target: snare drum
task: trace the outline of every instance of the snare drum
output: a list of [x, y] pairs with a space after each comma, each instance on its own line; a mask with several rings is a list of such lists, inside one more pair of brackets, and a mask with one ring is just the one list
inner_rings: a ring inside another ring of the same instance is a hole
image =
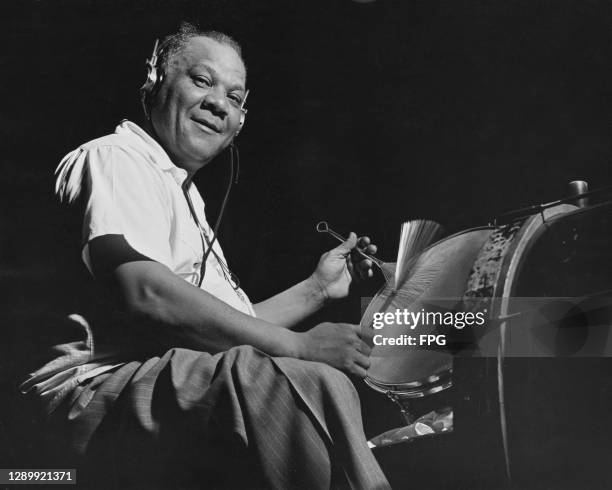
[[[361, 323], [362, 328], [372, 328], [375, 314], [404, 310], [417, 313], [426, 307], [429, 298], [462, 298], [468, 278], [480, 250], [494, 231], [492, 226], [468, 230], [451, 236], [438, 242], [425, 250], [413, 266], [408, 283], [417, 283], [412, 289], [410, 284], [403, 288], [408, 294], [393, 294], [392, 284], [386, 284], [371, 301], [362, 318]], [[393, 349], [374, 347], [371, 356], [371, 365], [365, 380], [368, 385], [378, 391], [403, 398], [419, 398], [444, 390], [452, 385], [452, 355], [448, 352], [438, 350], [397, 348], [394, 352], [388, 352]], [[394, 328], [393, 336], [411, 335], [414, 330], [408, 325], [399, 325]], [[432, 332], [424, 326], [419, 328], [419, 334], [427, 335]]]

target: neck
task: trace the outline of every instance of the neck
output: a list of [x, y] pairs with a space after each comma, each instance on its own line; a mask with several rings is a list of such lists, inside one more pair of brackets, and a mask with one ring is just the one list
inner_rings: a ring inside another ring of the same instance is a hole
[[205, 166], [208, 162], [203, 164], [197, 163], [189, 164], [184, 162], [175, 155], [164, 145], [163, 141], [159, 138], [151, 121], [150, 118], [145, 118], [141, 126], [164, 150], [168, 155], [173, 163], [178, 167], [184, 169], [188, 174], [188, 181], [191, 181], [196, 172]]

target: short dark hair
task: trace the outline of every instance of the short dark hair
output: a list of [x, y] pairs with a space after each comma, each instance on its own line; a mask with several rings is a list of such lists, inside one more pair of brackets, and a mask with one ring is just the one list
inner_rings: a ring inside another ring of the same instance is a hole
[[[166, 36], [162, 40], [158, 45], [157, 52], [158, 59], [156, 65], [158, 72], [158, 81], [161, 74], [166, 72], [169, 62], [173, 56], [180, 52], [191, 38], [198, 37], [206, 37], [212, 39], [217, 42], [228, 46], [236, 51], [246, 69], [246, 65], [242, 56], [242, 50], [240, 44], [232, 37], [224, 33], [213, 30], [202, 30], [192, 23], [186, 22], [182, 22], [177, 31]], [[141, 89], [141, 102], [147, 116], [159, 84], [151, 89]]]
[[182, 22], [177, 32], [170, 34], [163, 38], [158, 48], [158, 67], [163, 70], [167, 68], [169, 60], [184, 47], [189, 39], [196, 37], [206, 37], [233, 48], [239, 56], [244, 64], [244, 60], [242, 56], [242, 50], [240, 44], [232, 37], [222, 32], [211, 30], [202, 30], [193, 24], [186, 22]]

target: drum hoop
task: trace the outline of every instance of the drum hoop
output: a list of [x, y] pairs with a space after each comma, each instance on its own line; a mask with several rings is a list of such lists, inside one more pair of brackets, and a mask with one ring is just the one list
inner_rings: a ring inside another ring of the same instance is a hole
[[381, 381], [375, 378], [368, 376], [365, 379], [379, 386], [391, 389], [391, 387], [397, 387], [401, 390], [407, 389], [407, 390], [425, 387], [438, 383], [448, 377], [452, 375], [452, 366], [447, 368], [420, 380], [398, 383], [392, 383]]
[[452, 367], [442, 375], [438, 376], [438, 382], [427, 384], [422, 384], [412, 387], [407, 385], [414, 385], [414, 382], [410, 383], [390, 384], [380, 382], [368, 377], [364, 378], [364, 382], [371, 388], [378, 392], [389, 395], [392, 394], [401, 398], [420, 398], [437, 393], [452, 387]]
[[[546, 229], [546, 219], [578, 209], [575, 205], [562, 204], [550, 208], [544, 209], [541, 213], [528, 217], [514, 237], [504, 256], [494, 293], [494, 297], [503, 298], [510, 298], [514, 288], [515, 279], [519, 273], [526, 257], [526, 253], [536, 242], [535, 238], [539, 237]], [[511, 461], [509, 449], [509, 442], [507, 426], [507, 414], [505, 398], [504, 377], [504, 362], [508, 332], [507, 321], [502, 321], [499, 327], [499, 334], [497, 356], [497, 380], [500, 426], [507, 478], [511, 479]], [[509, 302], [501, 301], [497, 312], [490, 313], [504, 317], [508, 315]], [[501, 284], [501, 288], [497, 288]]]
[[[511, 297], [514, 292], [514, 287], [515, 279], [520, 272], [528, 251], [533, 247], [537, 240], [535, 240], [546, 231], [547, 227], [546, 220], [569, 212], [579, 208], [575, 206], [567, 204], [557, 206], [546, 209], [542, 213], [529, 217], [518, 232], [506, 253], [502, 264], [498, 284], [502, 286], [499, 291], [495, 291], [494, 296], [500, 298]], [[507, 302], [501, 301], [499, 315], [504, 316], [508, 315], [507, 306]]]

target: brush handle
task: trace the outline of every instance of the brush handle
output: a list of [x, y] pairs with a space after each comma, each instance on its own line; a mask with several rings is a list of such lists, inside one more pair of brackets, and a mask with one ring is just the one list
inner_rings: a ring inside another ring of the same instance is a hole
[[[323, 233], [327, 233], [331, 235], [341, 242], [344, 242], [348, 239], [333, 230], [329, 227], [327, 222], [322, 221], [317, 224], [316, 228], [318, 232]], [[370, 260], [382, 270], [384, 262], [372, 256], [365, 253], [358, 248], [356, 248], [357, 253], [366, 258]]]

